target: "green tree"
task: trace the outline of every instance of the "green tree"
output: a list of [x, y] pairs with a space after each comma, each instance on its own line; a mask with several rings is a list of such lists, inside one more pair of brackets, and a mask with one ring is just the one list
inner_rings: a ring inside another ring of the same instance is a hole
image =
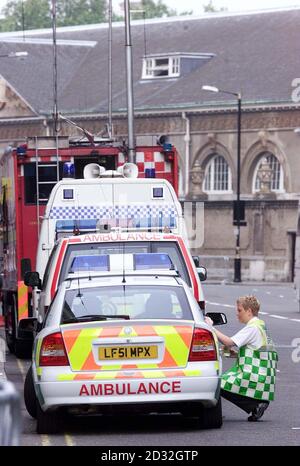
[[213, 5], [213, 1], [211, 0], [205, 5], [203, 5], [203, 8], [204, 12], [216, 12], [227, 11], [227, 9], [226, 7], [222, 7], [219, 9], [218, 9]]
[[[176, 10], [170, 8], [161, 0], [156, 1], [152, 0], [142, 0], [138, 2], [132, 2], [131, 9], [142, 10], [144, 18], [163, 17], [172, 16], [176, 16], [177, 13]], [[134, 12], [130, 15], [132, 19], [140, 19], [142, 14], [138, 12]]]
[[23, 6], [21, 0], [9, 0], [2, 10], [4, 18], [0, 20], [0, 31], [15, 31], [23, 29], [23, 21], [24, 23], [24, 29], [45, 28], [50, 27], [51, 23], [51, 14], [48, 0], [28, 0], [23, 2]]
[[[0, 31], [13, 31], [45, 28], [50, 28], [52, 24], [51, 8], [52, 0], [8, 0], [2, 11], [3, 18], [0, 21]], [[108, 0], [56, 0], [57, 12], [57, 26], [65, 26], [100, 23], [107, 21], [108, 7]], [[139, 2], [131, 2], [131, 9], [139, 9], [142, 11], [137, 13], [132, 12], [131, 17], [133, 19], [160, 17], [172, 16], [177, 14], [176, 10], [170, 8], [161, 0], [142, 0]], [[113, 20], [123, 20], [123, 17], [119, 17], [114, 14]], [[185, 12], [184, 14], [191, 14], [191, 12]]]
[[[51, 0], [9, 0], [2, 10], [4, 18], [0, 20], [0, 31], [13, 31], [25, 29], [25, 30], [51, 27], [52, 22], [51, 11]], [[107, 9], [107, 0], [57, 0], [57, 26], [64, 26], [97, 23], [106, 21]]]
[[65, 26], [83, 24], [92, 24], [106, 22], [107, 20], [107, 0], [57, 0], [57, 26]]

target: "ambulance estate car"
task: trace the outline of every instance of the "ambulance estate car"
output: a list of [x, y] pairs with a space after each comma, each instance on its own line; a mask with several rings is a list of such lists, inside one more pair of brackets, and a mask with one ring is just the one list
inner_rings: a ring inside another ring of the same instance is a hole
[[181, 236], [170, 233], [163, 233], [142, 231], [124, 232], [118, 230], [107, 233], [92, 233], [62, 238], [55, 244], [45, 270], [43, 282], [39, 281], [39, 276], [35, 272], [35, 282], [25, 281], [27, 285], [34, 284], [41, 288], [38, 313], [42, 317], [44, 316], [58, 287], [63, 281], [69, 273], [72, 262], [75, 256], [84, 255], [97, 255], [128, 253], [164, 253], [168, 254], [177, 271], [181, 277], [193, 291], [195, 297], [203, 311], [205, 310], [205, 303], [204, 296], [200, 280], [206, 280], [206, 271], [204, 267], [196, 268], [194, 261], [185, 244]]
[[[216, 336], [213, 329], [204, 322], [203, 314], [189, 287], [177, 274], [169, 257], [165, 253], [112, 255], [78, 256], [73, 258], [68, 277], [60, 286], [50, 306], [41, 330], [35, 337], [32, 365], [27, 375], [25, 385], [25, 404], [30, 414], [37, 419], [37, 433], [55, 433], [61, 427], [62, 413], [68, 411], [79, 414], [91, 412], [102, 414], [113, 408], [117, 411], [120, 406], [143, 412], [177, 412], [198, 418], [198, 425], [207, 428], [219, 428], [222, 424], [221, 400], [219, 396], [221, 365]], [[223, 324], [227, 319], [222, 314]]]

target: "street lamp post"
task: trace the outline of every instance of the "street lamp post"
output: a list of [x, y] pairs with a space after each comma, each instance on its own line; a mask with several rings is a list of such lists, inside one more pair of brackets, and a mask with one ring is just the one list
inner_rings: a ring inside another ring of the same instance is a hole
[[234, 264], [234, 282], [241, 282], [241, 267], [240, 244], [240, 237], [241, 215], [240, 190], [240, 166], [241, 144], [241, 93], [237, 93], [225, 90], [220, 89], [214, 86], [206, 85], [202, 86], [203, 90], [211, 92], [229, 94], [235, 96], [237, 100], [237, 191], [236, 208], [235, 210], [236, 214], [235, 218], [236, 222], [236, 242]]

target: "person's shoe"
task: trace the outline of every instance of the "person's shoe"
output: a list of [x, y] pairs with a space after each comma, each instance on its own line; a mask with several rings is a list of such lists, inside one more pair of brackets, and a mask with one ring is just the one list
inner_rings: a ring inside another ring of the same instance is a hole
[[263, 415], [265, 411], [268, 407], [269, 406], [269, 402], [262, 402], [257, 405], [257, 406], [252, 412], [248, 419], [249, 422], [255, 422], [259, 420]]

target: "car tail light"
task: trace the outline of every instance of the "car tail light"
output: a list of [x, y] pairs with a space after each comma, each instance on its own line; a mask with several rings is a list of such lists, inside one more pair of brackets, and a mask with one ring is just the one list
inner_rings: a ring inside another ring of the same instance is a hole
[[212, 361], [217, 360], [217, 355], [215, 343], [214, 338], [211, 332], [205, 329], [195, 327], [189, 357], [189, 361]]
[[43, 339], [40, 352], [39, 363], [40, 366], [68, 366], [69, 364], [68, 358], [66, 352], [61, 332], [59, 332], [48, 335]]

